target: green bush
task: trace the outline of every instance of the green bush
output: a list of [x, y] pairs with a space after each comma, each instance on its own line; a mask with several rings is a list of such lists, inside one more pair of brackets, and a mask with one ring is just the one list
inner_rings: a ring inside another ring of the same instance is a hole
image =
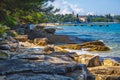
[[9, 28], [7, 26], [3, 25], [0, 24], [0, 37], [2, 37], [2, 36]]
[[6, 21], [4, 21], [4, 24], [10, 27], [16, 26], [17, 25], [17, 21], [14, 17], [10, 16], [7, 16], [6, 19]]

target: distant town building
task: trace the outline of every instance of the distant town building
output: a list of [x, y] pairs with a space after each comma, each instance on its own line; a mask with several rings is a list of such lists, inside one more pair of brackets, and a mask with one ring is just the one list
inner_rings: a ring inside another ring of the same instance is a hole
[[75, 16], [74, 11], [72, 13], [73, 16]]
[[80, 16], [78, 17], [80, 21], [85, 22], [87, 22], [87, 16]]

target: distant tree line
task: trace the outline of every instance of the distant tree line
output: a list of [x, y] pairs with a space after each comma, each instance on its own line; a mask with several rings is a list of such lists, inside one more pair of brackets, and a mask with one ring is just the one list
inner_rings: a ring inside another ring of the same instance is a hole
[[91, 15], [87, 16], [87, 21], [90, 22], [120, 22], [120, 16], [118, 15], [112, 16], [109, 14], [103, 16]]
[[56, 23], [56, 22], [60, 23], [69, 22], [80, 22], [80, 21], [77, 16], [75, 16], [71, 14], [64, 14], [66, 15], [60, 14], [46, 14], [48, 15], [44, 15], [44, 19], [46, 19], [48, 23], [49, 22]]
[[[44, 20], [43, 22], [48, 22], [57, 23], [55, 22], [62, 23], [68, 22], [75, 23], [82, 23], [83, 21], [79, 19], [79, 16], [81, 15], [76, 14], [78, 15], [68, 14], [64, 14], [66, 15], [60, 14], [55, 14], [57, 15], [53, 14], [48, 14], [43, 16]], [[93, 15], [86, 15], [87, 19], [85, 22], [120, 22], [120, 16], [119, 15], [115, 16], [110, 16], [112, 15], [108, 14], [103, 16]]]

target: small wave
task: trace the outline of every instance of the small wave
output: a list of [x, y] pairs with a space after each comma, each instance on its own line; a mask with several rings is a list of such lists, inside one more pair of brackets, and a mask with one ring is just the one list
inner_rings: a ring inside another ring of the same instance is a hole
[[83, 50], [85, 49], [80, 50], [76, 50], [68, 49], [64, 49], [67, 50], [70, 52], [75, 52], [79, 55], [84, 54], [97, 55], [99, 54], [94, 54], [88, 51]]

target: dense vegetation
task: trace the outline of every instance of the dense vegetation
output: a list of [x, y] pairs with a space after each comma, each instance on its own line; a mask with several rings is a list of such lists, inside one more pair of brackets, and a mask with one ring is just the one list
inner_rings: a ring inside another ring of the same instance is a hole
[[[60, 22], [58, 23], [67, 22], [83, 22], [78, 19], [78, 15], [66, 14], [67, 15], [56, 14], [56, 15], [52, 13], [54, 13], [60, 10], [58, 9], [53, 10], [54, 7], [52, 5], [48, 5], [48, 3], [49, 1], [53, 2], [54, 0], [1, 0], [0, 3], [0, 24], [6, 25], [10, 27], [12, 26], [12, 27], [16, 25], [17, 24], [18, 24], [35, 23], [33, 24], [37, 23], [48, 22]], [[120, 22], [120, 16], [116, 16], [112, 17], [109, 13], [108, 15], [102, 16], [95, 16], [97, 15], [91, 16], [92, 15], [87, 16], [87, 22], [111, 22], [115, 21]]]
[[38, 23], [44, 21], [42, 18], [45, 13], [50, 13], [54, 12], [53, 9], [54, 7], [52, 5], [48, 5], [48, 1], [55, 1], [53, 0], [1, 0], [0, 3], [0, 23], [3, 24], [10, 26], [13, 26], [19, 23], [29, 23], [27, 22]]

